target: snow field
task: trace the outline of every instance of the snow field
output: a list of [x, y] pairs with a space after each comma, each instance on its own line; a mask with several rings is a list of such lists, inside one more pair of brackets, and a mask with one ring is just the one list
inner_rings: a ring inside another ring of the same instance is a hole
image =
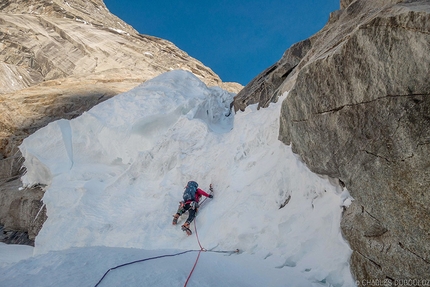
[[[73, 248], [62, 251], [54, 251], [31, 258], [11, 267], [0, 269], [0, 275], [2, 275], [2, 286], [95, 286], [109, 269], [118, 265], [139, 260], [165, 255], [172, 255], [181, 252], [177, 250], [146, 250], [129, 248], [85, 247], [83, 248]], [[311, 286], [304, 278], [288, 278], [287, 273], [282, 274], [278, 269], [268, 268], [253, 259], [250, 254], [230, 255], [205, 252], [201, 254], [197, 265], [188, 284], [189, 287], [204, 286], [202, 287], [223, 286]], [[133, 264], [110, 271], [98, 286], [103, 287], [132, 286], [183, 286], [192, 268], [197, 256], [197, 251], [180, 255], [150, 260]]]

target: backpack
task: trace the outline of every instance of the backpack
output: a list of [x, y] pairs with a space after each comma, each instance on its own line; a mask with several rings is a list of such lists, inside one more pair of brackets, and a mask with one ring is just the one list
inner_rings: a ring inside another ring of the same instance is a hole
[[197, 190], [198, 184], [194, 181], [189, 181], [185, 189], [183, 194], [183, 198], [184, 202], [189, 201], [194, 201], [195, 199], [195, 195]]

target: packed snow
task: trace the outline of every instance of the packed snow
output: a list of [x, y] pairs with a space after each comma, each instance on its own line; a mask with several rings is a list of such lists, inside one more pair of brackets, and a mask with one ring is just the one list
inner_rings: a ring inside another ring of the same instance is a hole
[[[0, 277], [6, 286], [94, 286], [109, 268], [131, 261], [190, 250], [200, 250], [195, 230], [203, 247], [210, 251], [232, 251], [239, 249], [239, 254], [203, 252], [187, 286], [354, 286], [348, 263], [351, 251], [341, 234], [340, 221], [343, 206], [350, 202], [349, 194], [332, 180], [313, 174], [287, 146], [278, 141], [280, 102], [258, 111], [256, 105], [247, 107], [244, 112], [232, 113], [229, 108], [234, 95], [216, 87], [208, 87], [192, 74], [185, 71], [170, 71], [96, 106], [78, 118], [53, 122], [24, 140], [20, 148], [25, 158], [26, 173], [22, 180], [25, 186], [40, 184], [47, 186], [43, 201], [47, 208], [48, 218], [36, 239], [31, 257], [28, 250], [22, 252], [24, 260], [0, 259]], [[142, 262], [112, 270], [99, 286], [183, 286], [199, 252], [194, 252]], [[179, 228], [188, 215], [183, 215], [178, 226], [172, 226], [172, 215], [176, 212], [184, 187], [189, 180], [196, 180], [202, 189], [208, 191], [209, 183], [214, 185], [214, 198], [206, 201], [192, 225], [193, 235], [188, 236]], [[15, 254], [17, 247], [0, 245], [1, 254]]]

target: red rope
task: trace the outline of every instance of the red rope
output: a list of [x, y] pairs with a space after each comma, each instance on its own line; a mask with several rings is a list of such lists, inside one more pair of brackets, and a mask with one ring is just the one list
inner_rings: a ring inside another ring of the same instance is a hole
[[184, 285], [184, 287], [186, 287], [191, 277], [198, 262], [200, 255], [203, 250], [200, 250], [197, 257], [193, 267]]
[[197, 230], [196, 224], [196, 220], [194, 220], [194, 227], [197, 241], [199, 245], [201, 251], [205, 251], [207, 250], [203, 248], [200, 242]]
[[198, 262], [200, 255], [202, 251], [206, 251], [206, 249], [202, 247], [202, 246], [199, 239], [196, 224], [196, 220], [194, 220], [194, 227], [197, 241], [200, 247], [200, 249], [197, 257], [193, 267], [184, 285], [184, 287], [186, 287], [191, 277]]

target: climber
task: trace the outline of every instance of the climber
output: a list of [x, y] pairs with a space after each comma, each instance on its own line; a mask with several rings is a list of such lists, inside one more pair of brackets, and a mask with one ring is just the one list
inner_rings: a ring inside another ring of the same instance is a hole
[[[183, 231], [185, 231], [189, 236], [192, 233], [189, 227], [191, 223], [194, 219], [198, 210], [199, 205], [198, 204], [201, 197], [202, 196], [213, 198], [213, 195], [207, 193], [198, 187], [198, 184], [194, 181], [189, 181], [184, 191], [183, 196], [183, 201], [180, 202], [177, 212], [173, 217], [174, 217], [172, 224], [176, 225], [180, 216], [187, 211], [189, 212], [189, 216], [185, 223], [181, 226]], [[210, 186], [210, 190], [212, 193], [212, 186]]]

